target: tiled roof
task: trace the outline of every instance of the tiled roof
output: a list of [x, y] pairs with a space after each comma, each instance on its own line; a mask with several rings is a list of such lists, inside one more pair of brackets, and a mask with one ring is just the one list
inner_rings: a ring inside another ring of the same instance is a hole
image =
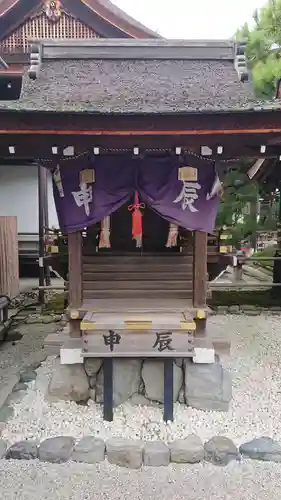
[[232, 62], [222, 61], [129, 60], [122, 61], [100, 60], [64, 60], [43, 63], [37, 80], [33, 81], [25, 75], [22, 95], [20, 101], [12, 103], [0, 103], [0, 107], [10, 107], [18, 109], [46, 110], [51, 111], [88, 111], [106, 113], [114, 112], [143, 113], [185, 112], [203, 110], [242, 108], [248, 106], [253, 98], [250, 83], [240, 83]]
[[0, 108], [27, 110], [61, 111], [65, 112], [80, 111], [102, 113], [165, 113], [209, 111], [222, 111], [244, 109], [252, 109], [261, 103], [256, 103], [250, 82], [242, 82], [234, 63], [236, 55], [234, 44], [228, 41], [217, 42], [195, 41], [197, 42], [157, 40], [102, 40], [87, 42], [45, 42], [37, 48], [39, 52], [34, 54], [36, 67], [38, 54], [42, 53], [42, 64], [34, 81], [25, 75], [21, 100], [12, 102], [0, 102]]

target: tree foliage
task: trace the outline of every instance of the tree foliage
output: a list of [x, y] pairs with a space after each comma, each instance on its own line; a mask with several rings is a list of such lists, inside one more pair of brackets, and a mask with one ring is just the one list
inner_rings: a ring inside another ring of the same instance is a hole
[[240, 161], [236, 166], [228, 170], [223, 180], [224, 189], [216, 222], [216, 226], [220, 228], [226, 226], [230, 229], [232, 237], [232, 244], [238, 248], [243, 240], [247, 238], [252, 239], [258, 230], [275, 230], [277, 222], [277, 208], [279, 201], [279, 195], [272, 192], [272, 187], [261, 186], [257, 183], [248, 179], [247, 172], [251, 164], [246, 161]]
[[253, 14], [253, 27], [250, 28], [247, 23], [237, 30], [235, 37], [238, 40], [243, 40], [247, 41], [247, 45], [246, 54], [248, 62], [252, 70], [254, 87], [258, 96], [271, 98], [274, 94], [277, 79], [281, 77], [281, 49], [271, 50], [274, 43], [277, 47], [281, 45], [281, 0], [268, 0], [267, 4], [262, 9], [256, 10]]

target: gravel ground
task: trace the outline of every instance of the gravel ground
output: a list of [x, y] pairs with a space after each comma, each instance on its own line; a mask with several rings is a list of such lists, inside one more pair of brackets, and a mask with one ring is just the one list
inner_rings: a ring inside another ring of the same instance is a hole
[[23, 324], [18, 326], [15, 330], [23, 335], [22, 339], [14, 344], [11, 342], [5, 342], [0, 347], [0, 408], [7, 396], [7, 392], [10, 393], [9, 388], [11, 385], [11, 390], [16, 380], [16, 377], [20, 370], [34, 363], [40, 362], [53, 353], [52, 349], [43, 349], [44, 338], [50, 333], [57, 331], [58, 325], [56, 324], [41, 324], [27, 325]]
[[41, 439], [62, 434], [77, 437], [87, 434], [95, 434], [105, 439], [111, 436], [120, 436], [134, 439], [139, 438], [146, 440], [162, 439], [166, 441], [184, 437], [191, 433], [199, 435], [204, 441], [217, 434], [227, 435], [238, 445], [250, 439], [264, 435], [281, 440], [281, 367], [280, 363], [281, 347], [281, 337], [280, 318], [276, 316], [217, 316], [210, 318], [209, 327], [215, 329], [218, 337], [227, 332], [232, 336], [233, 401], [229, 413], [199, 411], [179, 404], [175, 404], [175, 422], [165, 425], [161, 408], [147, 407], [137, 407], [126, 404], [116, 409], [113, 423], [103, 422], [101, 407], [90, 401], [89, 406], [82, 406], [69, 402], [48, 403], [44, 398], [51, 373], [53, 358], [48, 359], [38, 371], [37, 382], [32, 382], [24, 399], [15, 405], [15, 414], [3, 430], [2, 436], [12, 442], [25, 438], [36, 438]]
[[281, 500], [281, 464], [252, 462], [232, 463], [225, 468], [217, 468], [209, 464], [201, 464], [194, 466], [170, 466], [166, 468], [147, 468], [137, 471], [119, 468], [110, 465], [106, 462], [98, 466], [90, 465], [69, 463], [62, 465], [54, 465], [35, 462], [26, 462], [0, 461], [0, 488], [1, 500], [65, 500], [158, 500]]

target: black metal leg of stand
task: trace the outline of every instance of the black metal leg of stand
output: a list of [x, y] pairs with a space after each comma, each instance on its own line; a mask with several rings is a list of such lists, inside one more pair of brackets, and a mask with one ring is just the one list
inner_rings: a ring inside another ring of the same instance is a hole
[[104, 420], [109, 421], [109, 422], [113, 421], [113, 358], [106, 358], [103, 363], [104, 381]]
[[169, 421], [173, 421], [173, 359], [165, 359], [164, 362], [164, 420], [165, 422]]

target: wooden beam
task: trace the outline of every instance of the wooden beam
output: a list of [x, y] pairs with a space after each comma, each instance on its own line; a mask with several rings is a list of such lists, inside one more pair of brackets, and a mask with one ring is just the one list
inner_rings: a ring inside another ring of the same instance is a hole
[[[72, 136], [56, 135], [31, 135], [27, 138], [25, 134], [13, 135], [0, 136], [0, 162], [22, 159], [25, 163], [31, 160], [29, 156], [31, 151], [34, 158], [46, 158], [51, 159], [55, 162], [61, 159], [67, 160], [72, 158], [63, 155], [63, 151], [68, 151], [72, 149], [74, 154], [78, 155], [86, 151], [97, 151], [101, 154], [105, 154], [105, 150], [114, 150], [111, 154], [124, 154], [124, 148], [133, 156], [134, 148], [138, 148], [140, 154], [144, 153], [151, 155], [159, 154], [158, 150], [168, 150], [172, 154], [176, 155], [176, 148], [180, 148], [182, 155], [185, 150], [200, 154], [200, 146], [205, 143], [214, 151], [211, 157], [205, 157], [218, 161], [242, 157], [255, 159], [279, 158], [281, 151], [281, 146], [268, 146], [264, 154], [260, 154], [260, 145], [265, 139], [257, 136], [227, 136], [223, 138], [215, 136], [210, 137], [188, 136], [159, 135], [145, 136], [114, 136], [110, 135], [98, 136], [81, 136], [73, 134]], [[217, 142], [224, 148], [222, 154], [217, 154]]]
[[[136, 134], [140, 129], [148, 134], [151, 132], [159, 134], [163, 131], [171, 133], [183, 131], [187, 136], [189, 131], [195, 136], [200, 131], [205, 131], [206, 136], [210, 130], [211, 134], [224, 136], [228, 134], [261, 134], [261, 136], [272, 133], [280, 137], [281, 132], [280, 115], [279, 109], [273, 110], [250, 111], [208, 112], [204, 111], [187, 113], [143, 114], [92, 113], [82, 109], [81, 112], [65, 111], [57, 112], [54, 106], [52, 111], [40, 111], [40, 103], [36, 111], [29, 111], [24, 109], [17, 111], [9, 109], [1, 109], [1, 122], [5, 124], [4, 130], [8, 133], [22, 131], [30, 132], [47, 130], [55, 134], [59, 131], [80, 131], [92, 134], [97, 130], [101, 135], [105, 132], [124, 130]], [[220, 141], [217, 145], [222, 145]], [[261, 141], [260, 145], [265, 143]]]
[[[82, 285], [82, 235], [80, 231], [72, 233], [68, 233], [68, 244], [69, 278], [69, 307], [73, 309], [79, 308], [82, 304], [82, 292], [83, 294]], [[70, 337], [80, 337], [80, 320], [70, 320]]]
[[208, 234], [204, 232], [198, 231], [194, 231], [194, 272], [193, 277], [194, 281], [193, 286], [193, 307], [203, 308], [206, 306], [207, 292], [207, 246]]
[[261, 129], [257, 128], [235, 129], [192, 129], [188, 130], [184, 129], [169, 129], [165, 130], [159, 129], [148, 130], [138, 129], [131, 130], [121, 129], [117, 130], [95, 129], [62, 129], [58, 130], [54, 129], [37, 129], [33, 128], [29, 129], [0, 129], [0, 135], [8, 135], [12, 134], [17, 135], [31, 135], [38, 136], [42, 135], [89, 136], [160, 136], [210, 136], [245, 135], [264, 135], [281, 133], [281, 127], [274, 127]]
[[252, 166], [248, 171], [247, 174], [250, 180], [252, 180], [260, 170], [262, 167], [265, 161], [265, 159], [258, 159]]
[[17, 218], [13, 216], [0, 216], [0, 295], [5, 295], [13, 299], [19, 292], [19, 276], [18, 253], [17, 228]]

